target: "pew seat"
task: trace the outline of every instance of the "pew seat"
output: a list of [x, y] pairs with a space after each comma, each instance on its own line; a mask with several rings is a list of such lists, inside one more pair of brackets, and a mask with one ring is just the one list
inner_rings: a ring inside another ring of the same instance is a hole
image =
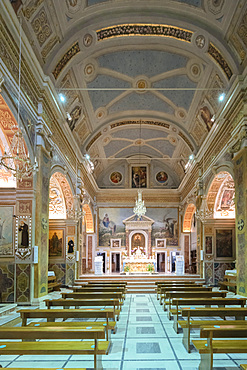
[[241, 364], [240, 367], [241, 370], [247, 370], [247, 364]]
[[[84, 328], [80, 327], [53, 327], [52, 329], [44, 327], [10, 327], [6, 328], [0, 328], [0, 355], [62, 355], [66, 354], [71, 355], [94, 355], [94, 369], [102, 369], [102, 364], [101, 355], [107, 355], [109, 352], [111, 343], [105, 340], [105, 328], [95, 327]], [[16, 341], [16, 340], [21, 338], [22, 342]], [[8, 340], [5, 343], [2, 339]], [[41, 341], [35, 341], [41, 338]], [[101, 342], [100, 339], [104, 339]]]
[[[193, 340], [192, 342], [196, 348], [199, 352], [201, 357], [201, 361], [199, 366], [199, 370], [213, 370], [213, 354], [216, 353], [247, 353], [247, 339], [243, 339], [241, 338], [246, 338], [247, 325], [245, 324], [243, 325], [219, 325], [204, 327], [201, 328], [200, 335], [201, 338], [206, 338], [206, 340]], [[214, 338], [225, 338], [223, 339], [212, 339]], [[227, 339], [229, 338], [235, 338], [233, 339]], [[241, 339], [235, 339], [240, 337]]]

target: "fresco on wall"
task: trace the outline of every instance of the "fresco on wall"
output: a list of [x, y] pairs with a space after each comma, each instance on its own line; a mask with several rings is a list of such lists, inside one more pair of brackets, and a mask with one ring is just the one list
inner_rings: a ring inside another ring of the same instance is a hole
[[0, 209], [0, 255], [1, 257], [13, 255], [13, 207], [11, 206], [1, 206]]
[[147, 186], [147, 167], [143, 166], [139, 167], [135, 166], [136, 167], [132, 167], [132, 188], [146, 188]]
[[112, 172], [110, 176], [110, 181], [115, 184], [119, 184], [122, 180], [122, 174], [119, 172], [115, 172], [117, 171], [113, 172]]
[[[117, 239], [121, 239], [121, 246], [126, 246], [125, 227], [122, 221], [133, 215], [133, 208], [99, 208], [99, 246], [111, 246], [111, 238]], [[166, 246], [178, 246], [178, 208], [147, 208], [146, 216], [154, 220], [155, 221], [152, 227], [152, 246], [155, 246], [155, 239], [166, 239]]]
[[111, 240], [112, 238], [117, 239], [121, 239], [121, 245], [124, 246], [126, 245], [125, 230], [125, 226], [122, 221], [129, 217], [133, 214], [133, 208], [99, 208], [99, 246], [110, 246]]
[[147, 208], [146, 216], [154, 220], [154, 224], [152, 226], [152, 231], [151, 235], [152, 239], [152, 246], [155, 246], [155, 239], [166, 239], [166, 247], [174, 246], [178, 246], [178, 208]]

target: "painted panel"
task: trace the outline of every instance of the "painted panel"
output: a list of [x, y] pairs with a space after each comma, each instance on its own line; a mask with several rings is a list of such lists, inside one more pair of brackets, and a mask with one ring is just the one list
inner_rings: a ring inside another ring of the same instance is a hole
[[11, 206], [1, 206], [0, 209], [0, 256], [3, 257], [12, 256], [13, 254], [13, 207]]

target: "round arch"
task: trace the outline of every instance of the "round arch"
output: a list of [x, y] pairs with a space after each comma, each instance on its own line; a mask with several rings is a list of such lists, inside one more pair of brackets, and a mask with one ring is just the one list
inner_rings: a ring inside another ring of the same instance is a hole
[[214, 218], [235, 218], [235, 206], [234, 202], [235, 192], [235, 187], [234, 180], [232, 175], [229, 171], [223, 170], [222, 168], [213, 178], [208, 190], [207, 197], [207, 203], [208, 209], [214, 211]]
[[193, 216], [196, 210], [196, 206], [192, 203], [191, 203], [189, 204], [188, 204], [184, 215], [183, 226], [183, 232], [191, 232], [191, 225]]
[[83, 204], [83, 210], [85, 213], [84, 218], [85, 216], [86, 228], [86, 233], [94, 233], [94, 222], [92, 212], [90, 207], [89, 204], [85, 204], [84, 206]]
[[64, 219], [69, 218], [70, 211], [73, 209], [74, 202], [73, 195], [71, 188], [64, 174], [60, 172], [54, 172], [50, 179], [50, 193], [49, 214], [49, 218], [52, 219]]

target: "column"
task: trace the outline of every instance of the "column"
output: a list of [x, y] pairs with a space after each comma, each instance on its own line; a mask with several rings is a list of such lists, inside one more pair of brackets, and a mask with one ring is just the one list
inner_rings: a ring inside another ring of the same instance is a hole
[[237, 293], [242, 295], [247, 296], [247, 247], [246, 249], [247, 241], [247, 230], [246, 226], [247, 218], [246, 219], [247, 211], [247, 195], [246, 191], [247, 185], [247, 126], [244, 126], [242, 129], [239, 142], [236, 149], [239, 149], [234, 156], [233, 163], [234, 163], [235, 183], [235, 207], [236, 214], [235, 218], [236, 228], [236, 258], [237, 280]]

